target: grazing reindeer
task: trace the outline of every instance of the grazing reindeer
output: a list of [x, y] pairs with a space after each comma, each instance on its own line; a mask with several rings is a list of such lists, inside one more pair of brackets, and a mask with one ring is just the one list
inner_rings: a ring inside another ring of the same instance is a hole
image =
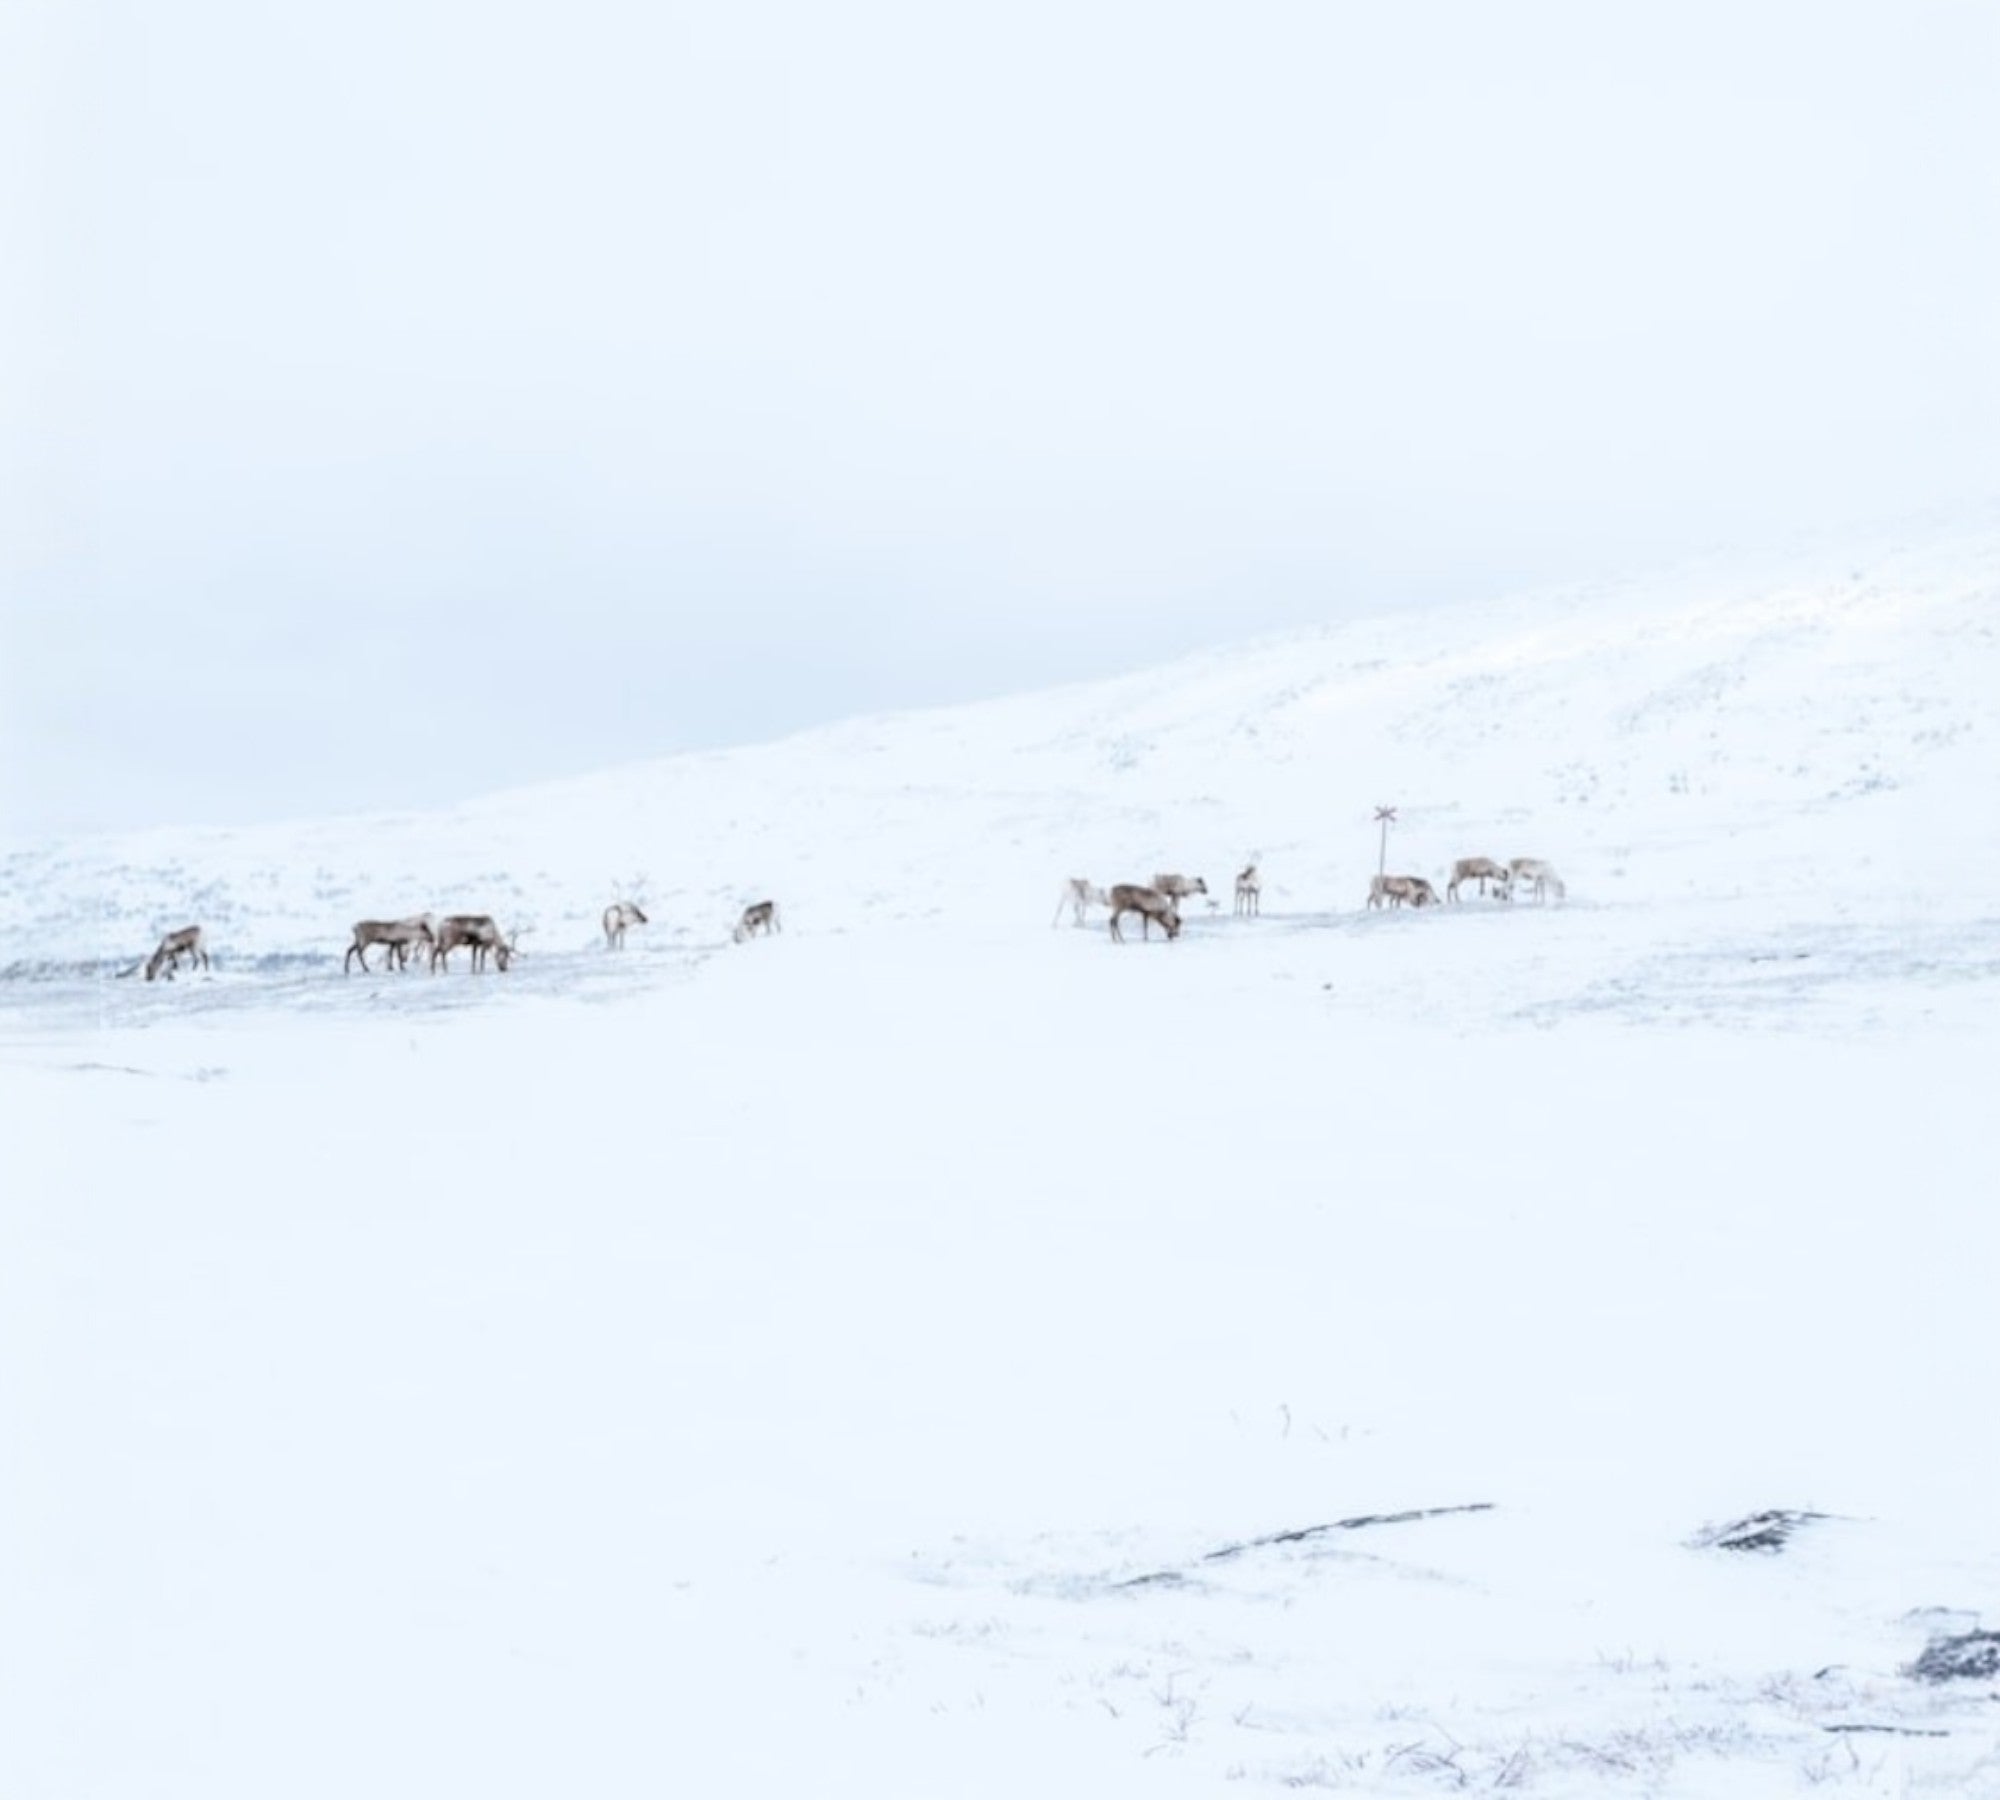
[[1420, 877], [1379, 874], [1371, 879], [1367, 904], [1370, 910], [1386, 904], [1393, 909], [1407, 903], [1415, 907], [1438, 903], [1438, 897], [1429, 882]]
[[623, 949], [627, 929], [634, 924], [643, 925], [649, 923], [647, 916], [636, 904], [620, 901], [607, 908], [603, 916], [603, 925], [608, 949]]
[[171, 980], [183, 953], [189, 957], [191, 966], [210, 967], [210, 959], [205, 947], [203, 931], [199, 924], [166, 934], [145, 964], [144, 977], [150, 983], [164, 971]]
[[447, 969], [450, 951], [462, 946], [470, 948], [472, 973], [480, 972], [489, 954], [496, 961], [501, 972], [506, 971], [515, 952], [513, 940], [503, 936], [494, 920], [486, 915], [452, 915], [443, 919], [436, 932], [430, 962], [433, 973], [441, 966]]
[[366, 948], [380, 944], [386, 949], [385, 966], [392, 961], [399, 971], [406, 969], [411, 949], [420, 943], [435, 949], [436, 937], [431, 915], [425, 914], [394, 922], [358, 921], [353, 928], [353, 940], [344, 959], [344, 971], [350, 973], [357, 957], [364, 972], [371, 970], [366, 958]]
[[1241, 916], [1255, 916], [1260, 912], [1261, 898], [1261, 883], [1257, 866], [1253, 862], [1235, 877], [1235, 914]]
[[1109, 929], [1112, 940], [1124, 942], [1119, 921], [1125, 913], [1136, 912], [1142, 919], [1142, 937], [1149, 938], [1151, 922], [1157, 920], [1162, 924], [1169, 942], [1177, 937], [1181, 929], [1181, 920], [1173, 898], [1157, 889], [1131, 884], [1121, 884], [1112, 886], [1108, 898], [1110, 913]]
[[767, 935], [781, 930], [778, 908], [775, 902], [767, 900], [746, 906], [732, 934], [733, 940], [740, 943], [762, 932]]
[[1174, 902], [1177, 906], [1181, 902], [1197, 894], [1206, 896], [1208, 891], [1204, 880], [1198, 876], [1190, 878], [1176, 873], [1155, 873], [1151, 888]]
[[1090, 905], [1109, 906], [1109, 897], [1085, 878], [1069, 878], [1064, 884], [1051, 927], [1058, 923], [1065, 907], [1072, 909], [1074, 926], [1081, 927], [1086, 923], [1086, 910]]
[[1510, 888], [1525, 883], [1532, 888], [1535, 899], [1543, 902], [1551, 891], [1558, 902], [1566, 897], [1566, 887], [1551, 864], [1543, 859], [1521, 857], [1513, 859], [1509, 866]]
[[1459, 889], [1464, 882], [1476, 880], [1479, 893], [1484, 896], [1488, 880], [1494, 881], [1496, 894], [1503, 899], [1508, 898], [1512, 878], [1508, 868], [1485, 857], [1473, 857], [1456, 861], [1446, 889], [1446, 899], [1453, 903], [1459, 902]]

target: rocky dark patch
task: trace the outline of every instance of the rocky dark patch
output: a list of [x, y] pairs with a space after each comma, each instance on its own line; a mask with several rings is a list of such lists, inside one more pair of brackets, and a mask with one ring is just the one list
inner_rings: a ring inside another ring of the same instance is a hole
[[1693, 1547], [1768, 1554], [1780, 1553], [1800, 1528], [1808, 1523], [1824, 1520], [1828, 1515], [1810, 1511], [1777, 1509], [1758, 1512], [1722, 1525], [1707, 1527], [1692, 1540]]
[[1933, 1683], [1967, 1679], [1990, 1679], [2000, 1674], [2000, 1631], [1975, 1631], [1968, 1633], [1934, 1639], [1906, 1672], [1911, 1678]]

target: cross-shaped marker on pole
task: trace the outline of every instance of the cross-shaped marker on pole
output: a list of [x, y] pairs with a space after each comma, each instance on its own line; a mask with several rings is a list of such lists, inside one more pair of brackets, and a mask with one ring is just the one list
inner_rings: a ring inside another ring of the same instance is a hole
[[1374, 818], [1381, 826], [1378, 874], [1386, 874], [1386, 843], [1389, 826], [1396, 821], [1397, 813], [1395, 807], [1378, 805], [1374, 811]]

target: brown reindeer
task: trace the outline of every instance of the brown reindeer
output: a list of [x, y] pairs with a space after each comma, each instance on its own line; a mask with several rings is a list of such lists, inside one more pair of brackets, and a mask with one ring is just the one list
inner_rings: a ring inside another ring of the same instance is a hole
[[1085, 878], [1069, 878], [1064, 884], [1052, 922], [1052, 929], [1059, 921], [1065, 908], [1072, 910], [1074, 926], [1081, 927], [1086, 923], [1086, 910], [1090, 905], [1109, 906], [1108, 896]]
[[608, 949], [623, 949], [627, 929], [633, 924], [644, 925], [649, 923], [647, 916], [636, 904], [620, 901], [607, 908], [603, 916], [603, 925]]
[[504, 936], [493, 919], [484, 915], [451, 915], [442, 920], [437, 929], [430, 962], [431, 969], [447, 968], [450, 951], [463, 945], [471, 951], [471, 971], [478, 974], [489, 955], [495, 960], [501, 972], [505, 972], [516, 952], [512, 939]]
[[1416, 876], [1390, 876], [1384, 874], [1371, 878], [1367, 906], [1372, 909], [1386, 904], [1393, 909], [1407, 903], [1415, 907], [1438, 904], [1438, 897], [1428, 881]]
[[191, 967], [198, 966], [205, 970], [210, 967], [210, 958], [206, 950], [202, 927], [197, 924], [166, 934], [145, 964], [144, 977], [150, 983], [164, 971], [169, 980], [173, 977], [182, 955], [188, 956]]
[[1478, 892], [1483, 896], [1487, 890], [1486, 884], [1490, 880], [1494, 882], [1496, 895], [1502, 899], [1508, 899], [1512, 876], [1506, 867], [1486, 857], [1471, 857], [1456, 861], [1446, 889], [1446, 900], [1456, 904], [1459, 900], [1459, 889], [1466, 881], [1476, 881]]
[[775, 901], [765, 900], [746, 907], [732, 933], [733, 940], [740, 943], [760, 933], [767, 935], [781, 931], [779, 912]]
[[1261, 883], [1257, 866], [1253, 863], [1238, 873], [1235, 879], [1235, 913], [1240, 916], [1255, 916], [1260, 912], [1261, 900]]
[[1142, 937], [1150, 938], [1150, 924], [1156, 920], [1161, 923], [1169, 942], [1177, 937], [1181, 929], [1181, 920], [1173, 898], [1157, 889], [1133, 884], [1119, 884], [1112, 887], [1109, 893], [1110, 918], [1109, 927], [1112, 940], [1124, 942], [1119, 921], [1128, 912], [1137, 913], [1142, 919]]
[[428, 913], [397, 921], [360, 921], [353, 926], [353, 940], [344, 959], [344, 971], [350, 973], [357, 957], [364, 972], [370, 972], [365, 950], [378, 944], [386, 947], [385, 968], [391, 960], [399, 970], [406, 969], [411, 951], [419, 944], [435, 949], [436, 937], [432, 916]]

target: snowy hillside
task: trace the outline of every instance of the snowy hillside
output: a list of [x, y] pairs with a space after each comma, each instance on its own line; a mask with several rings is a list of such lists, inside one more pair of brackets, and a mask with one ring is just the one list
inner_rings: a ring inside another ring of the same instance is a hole
[[[2000, 988], [2000, 526], [1771, 576], [1709, 572], [1333, 629], [984, 706], [894, 717], [417, 812], [16, 847], [0, 859], [0, 1444], [1, 1794], [142, 1800], [438, 1796], [1427, 1794], [2000, 1796], [2000, 1568], [1987, 1096]], [[350, 922], [423, 910], [489, 910], [526, 935], [507, 975], [341, 974]], [[1457, 855], [1547, 856], [1569, 881], [1567, 902], [1366, 912], [1376, 802], [1401, 808], [1389, 864], [1439, 882]], [[1173, 945], [1050, 926], [1062, 878], [1141, 879], [1173, 867], [1208, 879]], [[167, 983], [122, 978], [162, 929], [206, 924], [217, 966]], [[651, 923], [607, 952], [596, 915], [641, 873]], [[1264, 916], [1231, 917], [1228, 877], [1257, 855]], [[735, 913], [771, 895], [783, 934], [734, 945]]]
[[1991, 806], [2000, 759], [2000, 526], [1988, 531], [1781, 580], [1704, 573], [1352, 626], [1191, 659], [1127, 679], [955, 710], [870, 719], [748, 750], [684, 757], [448, 807], [241, 831], [169, 829], [134, 837], [17, 850], [0, 860], [0, 964], [130, 958], [170, 927], [199, 917], [224, 956], [315, 952], [338, 959], [354, 917], [474, 909], [530, 926], [533, 949], [588, 946], [614, 885], [638, 875], [671, 930], [712, 941], [746, 900], [779, 894], [802, 926], [843, 930], [925, 918], [997, 924], [1031, 919], [1069, 872], [1108, 882], [1185, 866], [1218, 881], [1260, 852], [1274, 910], [1316, 912], [1358, 905], [1375, 864], [1371, 804], [1400, 804], [1395, 864], [1438, 880], [1460, 854], [1545, 855], [1570, 873], [1577, 896], [1599, 905], [1758, 893], [1835, 918], [1886, 900], [1925, 917], [1983, 907], [1996, 870]]

